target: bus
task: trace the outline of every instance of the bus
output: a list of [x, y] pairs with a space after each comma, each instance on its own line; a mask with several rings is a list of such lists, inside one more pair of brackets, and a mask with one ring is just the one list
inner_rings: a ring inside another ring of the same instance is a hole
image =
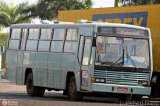
[[68, 95], [69, 99], [73, 100], [77, 100], [81, 99], [84, 95], [91, 94], [97, 95], [100, 94], [113, 94], [123, 95], [123, 99], [131, 98], [135, 97], [140, 99], [142, 96], [146, 96], [150, 95], [151, 91], [150, 83], [152, 74], [153, 67], [152, 62], [152, 49], [151, 34], [149, 29], [143, 27], [131, 25], [121, 24], [94, 22], [90, 22], [86, 21], [81, 23], [75, 23], [37, 24], [17, 24], [11, 25], [10, 30], [8, 42], [8, 47], [6, 61], [6, 79], [17, 84], [22, 85], [26, 85], [26, 91], [29, 96], [43, 96], [45, 92], [45, 89], [50, 90], [62, 90], [64, 95]]

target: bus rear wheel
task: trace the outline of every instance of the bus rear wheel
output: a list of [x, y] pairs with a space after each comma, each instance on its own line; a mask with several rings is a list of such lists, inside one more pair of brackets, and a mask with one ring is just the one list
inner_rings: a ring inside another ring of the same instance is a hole
[[76, 85], [75, 78], [73, 75], [70, 79], [68, 86], [68, 96], [70, 100], [80, 100], [84, 97], [83, 96], [81, 93], [77, 92]]
[[26, 85], [27, 94], [30, 96], [39, 96], [40, 97], [44, 95], [45, 91], [45, 89], [41, 87], [34, 86], [33, 74], [31, 73], [30, 72], [27, 78]]

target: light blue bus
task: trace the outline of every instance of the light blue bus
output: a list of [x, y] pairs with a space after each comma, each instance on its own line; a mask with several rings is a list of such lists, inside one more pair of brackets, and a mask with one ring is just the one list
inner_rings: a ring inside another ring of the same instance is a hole
[[19, 24], [11, 25], [9, 35], [7, 56], [6, 63], [7, 67], [6, 72], [6, 79], [20, 85], [26, 85], [27, 94], [30, 96], [44, 96], [45, 89], [50, 90], [63, 90], [64, 94], [68, 95], [69, 99], [74, 100], [81, 99], [84, 95], [89, 94], [114, 94], [123, 95], [124, 98], [133, 97], [140, 98], [145, 95], [150, 95], [151, 91], [150, 83], [152, 74], [152, 47], [150, 30], [147, 28], [137, 26], [121, 24], [101, 23], [87, 23], [67, 24], [63, 23], [51, 24]]

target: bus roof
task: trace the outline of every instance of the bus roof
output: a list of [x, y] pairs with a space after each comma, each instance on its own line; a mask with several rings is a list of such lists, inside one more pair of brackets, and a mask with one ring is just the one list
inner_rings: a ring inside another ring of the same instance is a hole
[[149, 28], [138, 26], [125, 24], [113, 23], [99, 22], [94, 22], [92, 23], [67, 23], [69, 24], [63, 23], [49, 24], [26, 24], [28, 23], [22, 24], [13, 24], [9, 27], [14, 28], [40, 28], [45, 27], [43, 28], [47, 27], [45, 28], [50, 27], [52, 28], [53, 26], [53, 28], [58, 27], [90, 27], [94, 26], [101, 27], [99, 26], [106, 27], [117, 27], [132, 28], [144, 30], [146, 30]]

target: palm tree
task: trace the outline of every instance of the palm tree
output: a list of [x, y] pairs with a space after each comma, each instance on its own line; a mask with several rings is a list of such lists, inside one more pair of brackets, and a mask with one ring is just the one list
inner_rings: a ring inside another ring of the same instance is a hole
[[0, 2], [0, 25], [7, 27], [11, 25], [11, 24], [22, 23], [30, 22], [31, 21], [29, 16], [28, 16], [25, 14], [21, 14], [21, 11], [25, 9], [24, 8], [28, 7], [28, 3], [27, 2], [25, 3], [20, 4], [15, 6], [11, 5], [7, 5], [5, 2], [1, 1]]
[[38, 17], [42, 20], [51, 20], [56, 19], [58, 15], [58, 11], [63, 10], [67, 10], [82, 9], [86, 9], [91, 8], [92, 4], [92, 1], [90, 0], [83, 0], [83, 2], [81, 2], [78, 0], [39, 0], [37, 4], [38, 5], [33, 5], [25, 9], [22, 13], [29, 14], [27, 13], [31, 13], [28, 15], [34, 17]]

